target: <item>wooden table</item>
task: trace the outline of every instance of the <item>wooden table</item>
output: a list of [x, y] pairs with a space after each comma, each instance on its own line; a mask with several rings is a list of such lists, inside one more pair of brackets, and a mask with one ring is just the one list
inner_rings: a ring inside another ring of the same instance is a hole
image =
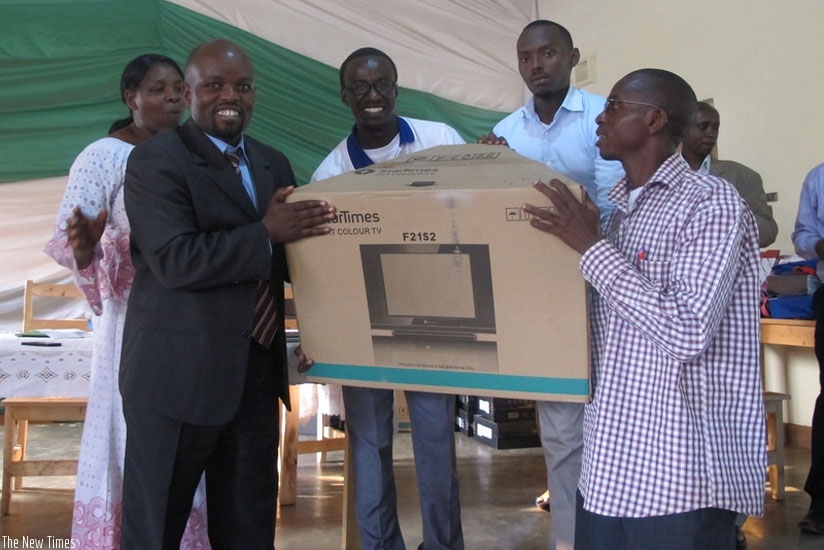
[[761, 344], [806, 347], [812, 348], [814, 346], [815, 320], [799, 320], [783, 319], [763, 318], [761, 321]]
[[[2, 496], [0, 500], [0, 515], [8, 515], [13, 489], [22, 489], [24, 476], [73, 475], [77, 470], [77, 458], [65, 459], [34, 460], [26, 459], [28, 421], [82, 421], [85, 416], [91, 369], [93, 339], [89, 333], [80, 338], [22, 338], [9, 333], [0, 334], [0, 399], [7, 398], [4, 425]], [[30, 398], [37, 398], [37, 402], [30, 402]]]
[[[770, 427], [770, 420], [783, 426], [783, 401], [790, 396], [787, 392], [787, 371], [784, 356], [773, 355], [773, 359], [780, 363], [779, 369], [774, 373], [771, 386], [779, 393], [765, 391], [765, 408], [768, 414], [768, 458], [770, 478], [770, 484], [773, 489], [773, 498], [779, 500], [783, 499], [783, 473], [784, 459], [783, 454], [784, 436], [783, 429], [777, 426]], [[761, 322], [762, 362], [767, 353], [765, 346], [786, 346], [808, 348], [814, 348], [815, 340], [815, 320], [800, 320], [765, 318]], [[766, 368], [762, 373], [766, 385]]]
[[[9, 397], [88, 397], [91, 368], [93, 340], [90, 336], [82, 338], [21, 338], [9, 333], [2, 333], [0, 337], [0, 398]], [[42, 343], [47, 342], [61, 344], [58, 346], [50, 347], [23, 345], [24, 342]]]
[[[774, 391], [786, 393], [788, 388], [786, 361], [781, 351], [767, 349], [773, 346], [786, 346], [813, 349], [815, 337], [815, 320], [802, 320], [763, 318], [761, 322], [762, 370], [766, 387]], [[778, 364], [778, 369], [765, 369], [766, 364]]]

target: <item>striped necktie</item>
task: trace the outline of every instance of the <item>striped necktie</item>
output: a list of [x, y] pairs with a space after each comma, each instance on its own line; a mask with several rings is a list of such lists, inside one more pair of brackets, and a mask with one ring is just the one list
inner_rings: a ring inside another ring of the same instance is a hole
[[266, 348], [270, 348], [277, 330], [276, 317], [277, 312], [274, 292], [270, 280], [261, 280], [259, 284], [255, 309], [251, 338]]
[[223, 153], [224, 158], [228, 161], [238, 175], [241, 175], [240, 168], [240, 158], [237, 153], [241, 150], [228, 148]]
[[[258, 288], [251, 337], [257, 342], [268, 349], [271, 345], [277, 330], [276, 320], [277, 316], [275, 297], [270, 280], [260, 280]], [[227, 148], [223, 155], [234, 169], [238, 176], [240, 176], [240, 156], [237, 154], [241, 149], [236, 149], [232, 150]]]

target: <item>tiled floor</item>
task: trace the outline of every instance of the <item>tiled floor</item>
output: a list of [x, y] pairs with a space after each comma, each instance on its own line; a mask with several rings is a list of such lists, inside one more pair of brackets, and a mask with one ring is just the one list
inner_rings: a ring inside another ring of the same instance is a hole
[[[537, 510], [532, 503], [541, 490], [545, 467], [540, 449], [495, 451], [457, 433], [463, 524], [467, 550], [549, 549], [550, 514]], [[341, 549], [342, 462], [340, 453], [332, 453], [327, 464], [317, 465], [313, 455], [301, 455], [299, 462], [297, 505], [279, 508], [276, 541], [278, 550]], [[14, 540], [20, 541], [26, 536], [44, 541], [48, 548], [48, 537], [65, 538], [70, 531], [73, 477], [58, 478], [27, 478], [26, 489], [14, 494], [10, 516], [0, 519], [0, 548], [11, 548]], [[766, 513], [763, 518], [750, 518], [745, 525], [750, 550], [801, 550], [824, 549], [824, 537], [803, 536], [795, 525], [805, 512], [809, 501], [802, 488], [809, 462], [808, 451], [788, 449], [787, 496], [783, 502], [772, 501], [765, 491]], [[396, 445], [396, 475], [400, 496], [399, 508], [401, 524], [409, 548], [416, 548], [421, 539], [421, 532], [409, 433], [400, 433]], [[77, 447], [81, 425], [32, 426], [30, 456], [48, 456], [59, 449], [61, 456]]]

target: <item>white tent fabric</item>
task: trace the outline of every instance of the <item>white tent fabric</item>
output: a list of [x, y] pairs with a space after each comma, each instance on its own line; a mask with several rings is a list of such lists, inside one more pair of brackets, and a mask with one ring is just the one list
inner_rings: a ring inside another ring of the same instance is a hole
[[523, 89], [516, 65], [515, 44], [520, 31], [535, 15], [535, 0], [477, 0], [470, 2], [455, 0], [348, 0], [344, 2], [329, 0], [236, 0], [229, 2], [218, 0], [169, 0], [175, 4], [227, 23], [332, 67], [338, 67], [350, 52], [365, 46], [377, 47], [392, 57], [399, 69], [399, 84], [403, 87], [419, 90], [468, 105], [499, 111], [513, 111], [523, 103]]
[[[0, 212], [4, 213], [0, 218], [0, 302], [0, 331], [20, 330], [22, 322], [23, 286], [26, 278], [42, 282], [69, 282], [73, 280], [71, 274], [43, 253], [43, 248], [52, 235], [57, 213], [66, 186], [67, 176], [38, 180], [0, 184]], [[52, 311], [57, 316], [74, 316], [85, 313], [85, 308], [78, 306]]]

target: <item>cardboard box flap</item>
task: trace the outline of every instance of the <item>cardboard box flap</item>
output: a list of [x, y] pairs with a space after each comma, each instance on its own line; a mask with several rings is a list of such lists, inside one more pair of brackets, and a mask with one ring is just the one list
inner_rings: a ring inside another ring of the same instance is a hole
[[531, 187], [539, 179], [547, 183], [553, 178], [558, 179], [570, 186], [577, 187], [577, 183], [543, 164], [526, 158], [506, 146], [469, 144], [438, 146], [400, 157], [392, 161], [376, 164], [300, 187], [291, 197], [291, 201], [303, 199], [307, 193], [316, 194], [341, 191], [354, 192], [361, 190], [371, 192], [387, 192], [448, 189], [456, 190], [503, 189]]

